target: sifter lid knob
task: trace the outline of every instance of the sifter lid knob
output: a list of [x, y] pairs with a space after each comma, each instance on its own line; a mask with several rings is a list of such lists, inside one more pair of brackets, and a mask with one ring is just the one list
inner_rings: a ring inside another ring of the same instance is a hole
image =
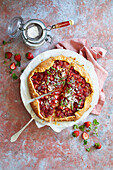
[[24, 22], [22, 17], [18, 16], [16, 17], [14, 17], [10, 22], [8, 26], [8, 33], [9, 37], [14, 38], [19, 36], [22, 30]]

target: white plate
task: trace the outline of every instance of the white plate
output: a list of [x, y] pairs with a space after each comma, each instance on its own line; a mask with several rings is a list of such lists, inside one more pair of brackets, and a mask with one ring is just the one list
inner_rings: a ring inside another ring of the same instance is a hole
[[26, 104], [31, 98], [30, 96], [28, 87], [27, 82], [27, 78], [30, 73], [38, 64], [52, 56], [53, 57], [60, 55], [63, 55], [69, 57], [69, 56], [74, 57], [76, 57], [76, 62], [77, 62], [82, 65], [83, 64], [85, 69], [86, 69], [90, 76], [93, 83], [94, 90], [94, 94], [92, 99], [91, 106], [83, 115], [79, 120], [75, 121], [65, 122], [67, 121], [61, 122], [56, 122], [58, 123], [51, 122], [47, 122], [42, 120], [36, 116], [35, 120], [36, 124], [39, 128], [46, 125], [50, 126], [54, 131], [59, 132], [63, 129], [64, 129], [75, 124], [75, 122], [78, 123], [84, 120], [90, 114], [94, 107], [98, 102], [99, 96], [99, 88], [98, 79], [95, 71], [94, 68], [93, 64], [87, 60], [82, 56], [75, 52], [69, 50], [59, 49], [52, 49], [54, 50], [49, 50], [44, 52], [40, 54], [31, 61], [22, 74], [20, 78], [21, 80], [20, 88], [21, 96], [22, 100], [24, 105], [27, 110], [31, 115], [32, 116], [35, 114], [32, 109], [29, 103], [27, 106]]

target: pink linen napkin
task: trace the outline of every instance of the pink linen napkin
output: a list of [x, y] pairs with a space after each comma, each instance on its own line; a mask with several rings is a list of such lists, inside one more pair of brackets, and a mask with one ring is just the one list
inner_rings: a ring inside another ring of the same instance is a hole
[[108, 75], [107, 71], [98, 64], [96, 60], [99, 58], [101, 58], [105, 56], [106, 52], [106, 50], [102, 48], [98, 47], [89, 47], [89, 46], [86, 39], [69, 39], [71, 40], [66, 40], [58, 43], [56, 46], [56, 48], [61, 49], [66, 49], [74, 51], [82, 55], [83, 56], [93, 64], [98, 78], [99, 84], [99, 98], [98, 103], [94, 108], [92, 112], [94, 114], [99, 115], [101, 113], [102, 107], [104, 103], [105, 99], [105, 95], [103, 89], [103, 85]]

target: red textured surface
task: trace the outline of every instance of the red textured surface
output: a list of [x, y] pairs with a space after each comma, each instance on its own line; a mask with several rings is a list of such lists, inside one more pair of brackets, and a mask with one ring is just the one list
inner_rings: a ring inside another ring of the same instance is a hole
[[[42, 1], [28, 0], [21, 1], [5, 0], [0, 0], [0, 42], [4, 39], [8, 38], [6, 30], [9, 20], [16, 16], [22, 15], [24, 21], [35, 18], [42, 20], [47, 25], [52, 25], [64, 21], [72, 19], [75, 21], [75, 25], [70, 27], [58, 29], [51, 31], [51, 35], [54, 37], [52, 45], [46, 44], [38, 50], [30, 50], [23, 42], [21, 37], [17, 38], [10, 44], [4, 45], [0, 44], [0, 122], [0, 169], [8, 170], [23, 169], [38, 169], [42, 170], [47, 169], [92, 169], [113, 169], [113, 104], [113, 52], [113, 0], [106, 0], [100, 1], [96, 0], [88, 1], [84, 0], [80, 1], [79, 0], [75, 1], [72, 0], [68, 1], [55, 1], [51, 0], [47, 1], [41, 0]], [[22, 57], [21, 65], [20, 69], [19, 66], [15, 72], [20, 77], [21, 70], [27, 66], [29, 62], [25, 57], [25, 53], [29, 51], [35, 56], [46, 50], [54, 48], [54, 46], [57, 42], [74, 37], [77, 38], [86, 38], [91, 46], [99, 46], [105, 48], [107, 51], [107, 56], [104, 58], [97, 61], [110, 73], [104, 85], [104, 89], [106, 97], [106, 100], [100, 116], [95, 116], [91, 115], [86, 119], [92, 121], [95, 117], [100, 122], [99, 131], [99, 137], [92, 137], [89, 139], [88, 146], [84, 146], [81, 138], [73, 138], [71, 134], [73, 130], [72, 127], [62, 131], [61, 133], [56, 133], [47, 126], [40, 129], [37, 128], [33, 121], [24, 131], [15, 143], [10, 143], [10, 137], [19, 130], [30, 120], [30, 116], [25, 109], [21, 101], [19, 88], [20, 84], [19, 79], [15, 80], [12, 79], [9, 73], [9, 65], [10, 61], [4, 58], [4, 54], [7, 50], [13, 53], [20, 53]], [[90, 146], [99, 141], [102, 143], [102, 150], [96, 150], [92, 147], [90, 153], [86, 152], [85, 148]], [[8, 62], [3, 65], [4, 60]]]

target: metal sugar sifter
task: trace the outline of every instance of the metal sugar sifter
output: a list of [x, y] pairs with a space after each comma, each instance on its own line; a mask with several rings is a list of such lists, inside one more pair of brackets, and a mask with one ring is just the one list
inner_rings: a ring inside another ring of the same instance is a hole
[[35, 49], [40, 47], [41, 46], [46, 42], [52, 43], [52, 37], [47, 33], [53, 29], [59, 28], [71, 25], [75, 24], [74, 23], [74, 21], [72, 20], [59, 23], [51, 26], [47, 26], [46, 28], [45, 24], [42, 21], [35, 19], [28, 20], [25, 24], [22, 17], [18, 16], [19, 17], [14, 17], [10, 22], [8, 26], [8, 34], [10, 38], [15, 38], [22, 34], [22, 37], [25, 44], [31, 48]]

